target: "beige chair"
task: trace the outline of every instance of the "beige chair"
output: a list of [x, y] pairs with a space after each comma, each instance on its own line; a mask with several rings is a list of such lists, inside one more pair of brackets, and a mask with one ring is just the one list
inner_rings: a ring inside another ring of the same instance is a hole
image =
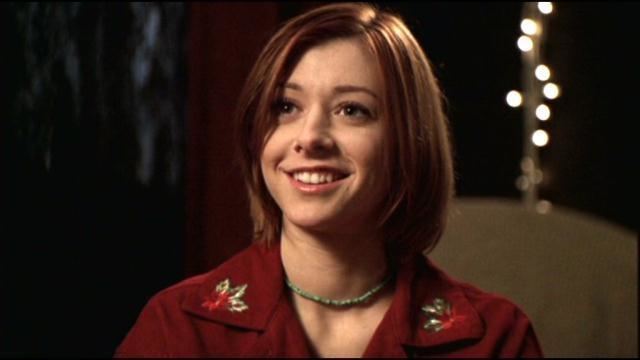
[[454, 203], [449, 225], [439, 245], [430, 256], [432, 260], [458, 279], [471, 283], [485, 290], [504, 295], [516, 303], [528, 314], [532, 321], [546, 357], [638, 357], [638, 252], [637, 233], [590, 215], [556, 206], [546, 215], [528, 211], [516, 200], [480, 198], [459, 198]]

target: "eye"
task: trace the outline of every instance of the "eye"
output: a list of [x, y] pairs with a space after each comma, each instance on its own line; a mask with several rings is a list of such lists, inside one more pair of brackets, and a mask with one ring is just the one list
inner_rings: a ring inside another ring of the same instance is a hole
[[349, 102], [350, 103], [342, 104], [338, 112], [339, 115], [343, 115], [348, 117], [359, 118], [373, 118], [373, 113], [366, 107], [362, 105], [357, 103]]
[[276, 101], [273, 106], [274, 112], [278, 115], [289, 115], [293, 113], [297, 110], [297, 106], [290, 100], [285, 98], [281, 98]]

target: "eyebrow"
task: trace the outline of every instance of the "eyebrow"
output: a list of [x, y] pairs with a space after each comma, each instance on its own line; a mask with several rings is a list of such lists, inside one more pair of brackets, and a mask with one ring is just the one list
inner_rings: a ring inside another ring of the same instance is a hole
[[[368, 94], [376, 99], [379, 99], [378, 95], [373, 91], [366, 87], [353, 85], [340, 85], [335, 87], [334, 88], [334, 93], [363, 92]], [[288, 82], [281, 86], [281, 87], [299, 91], [303, 91], [303, 87], [296, 83]]]

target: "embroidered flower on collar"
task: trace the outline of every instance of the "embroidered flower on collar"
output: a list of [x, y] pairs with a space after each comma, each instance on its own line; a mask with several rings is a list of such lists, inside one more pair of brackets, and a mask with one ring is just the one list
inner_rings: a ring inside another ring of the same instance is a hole
[[211, 312], [216, 309], [225, 308], [232, 312], [241, 312], [249, 309], [242, 299], [245, 293], [248, 284], [243, 284], [239, 286], [232, 287], [229, 279], [228, 278], [216, 285], [216, 287], [201, 305]]
[[441, 298], [435, 298], [432, 305], [425, 305], [422, 309], [427, 318], [427, 322], [424, 325], [424, 329], [430, 332], [438, 332], [444, 329], [448, 329], [452, 327], [454, 323], [463, 320], [464, 316], [457, 315], [449, 302]]

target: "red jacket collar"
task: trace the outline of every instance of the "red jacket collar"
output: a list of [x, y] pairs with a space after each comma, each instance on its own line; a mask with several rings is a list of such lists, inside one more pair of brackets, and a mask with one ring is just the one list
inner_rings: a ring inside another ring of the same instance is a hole
[[[429, 259], [419, 256], [414, 262], [402, 268], [395, 300], [396, 304], [391, 304], [396, 322], [396, 328], [403, 332], [401, 341], [404, 345], [425, 347], [439, 345], [451, 342], [466, 340], [479, 339], [484, 335], [485, 329], [479, 314], [465, 295], [461, 287], [433, 264]], [[439, 299], [450, 305], [451, 313], [431, 316], [422, 309], [426, 306], [434, 306]], [[424, 328], [430, 318], [442, 322], [442, 328], [438, 330]]]
[[[183, 310], [197, 316], [224, 324], [260, 331], [264, 330], [275, 310], [284, 293], [283, 289], [284, 279], [278, 246], [267, 247], [255, 244], [241, 252], [206, 275], [197, 291], [190, 294], [186, 297], [181, 306]], [[211, 311], [202, 304], [216, 292], [216, 286], [228, 279], [232, 287], [247, 285], [242, 300], [248, 308], [240, 312], [233, 312], [223, 308]]]
[[[478, 313], [466, 297], [461, 287], [440, 270], [428, 259], [418, 255], [414, 261], [399, 268], [396, 280], [396, 291], [390, 308], [375, 334], [365, 355], [381, 355], [393, 348], [399, 352], [401, 346], [426, 347], [464, 340], [471, 340], [481, 338], [485, 331], [483, 323]], [[262, 245], [254, 244], [217, 268], [205, 275], [200, 287], [185, 298], [181, 306], [184, 311], [196, 316], [223, 324], [259, 331], [265, 330], [285, 292], [284, 276], [278, 244], [268, 248]], [[228, 279], [232, 287], [247, 285], [241, 300], [247, 305], [246, 310], [233, 312], [225, 308], [210, 310], [203, 304], [216, 292], [216, 287]], [[431, 316], [433, 320], [442, 321], [444, 327], [438, 331], [430, 331], [424, 328], [430, 317], [422, 307], [433, 305], [437, 298], [450, 304], [452, 312], [441, 316]]]

